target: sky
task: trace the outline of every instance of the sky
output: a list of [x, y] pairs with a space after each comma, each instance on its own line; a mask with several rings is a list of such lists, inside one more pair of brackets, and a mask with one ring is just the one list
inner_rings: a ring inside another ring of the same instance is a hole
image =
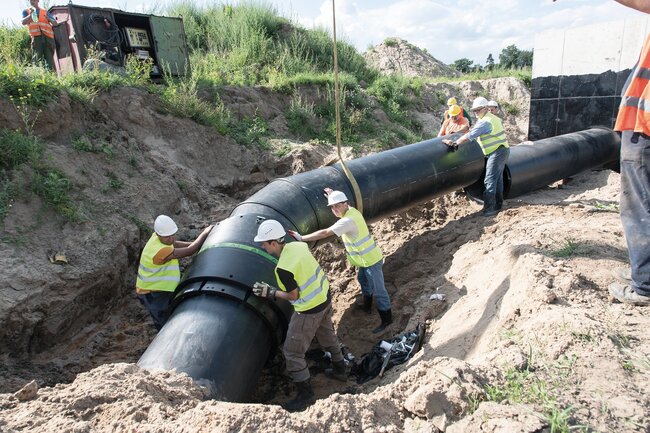
[[[460, 58], [468, 58], [478, 64], [484, 64], [490, 53], [498, 63], [498, 55], [503, 48], [513, 44], [522, 49], [533, 50], [535, 33], [563, 29], [647, 15], [621, 5], [613, 0], [494, 0], [459, 0], [451, 1], [435, 0], [335, 0], [337, 38], [352, 43], [361, 53], [391, 37], [400, 37], [421, 48], [425, 48], [434, 57], [448, 64]], [[278, 13], [307, 28], [318, 27], [332, 28], [332, 0], [265, 0], [264, 3], [272, 5]], [[109, 7], [131, 12], [164, 14], [165, 7], [180, 0], [75, 0], [74, 3], [86, 6]], [[7, 25], [19, 25], [21, 12], [28, 4], [28, 0], [3, 0], [3, 6], [0, 10], [0, 23]], [[194, 5], [215, 4], [237, 4], [238, 0], [218, 1], [190, 0]], [[41, 5], [50, 6], [58, 4], [66, 4], [68, 0], [52, 1], [41, 0]]]

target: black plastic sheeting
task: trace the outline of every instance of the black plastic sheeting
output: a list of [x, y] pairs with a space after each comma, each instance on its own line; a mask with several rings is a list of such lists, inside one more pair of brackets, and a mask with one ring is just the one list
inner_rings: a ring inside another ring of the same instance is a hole
[[[276, 285], [274, 270], [277, 260], [265, 252], [253, 240], [260, 222], [266, 219], [277, 219], [287, 228], [306, 233], [328, 227], [336, 221], [327, 204], [322, 190], [327, 187], [345, 192], [352, 205], [356, 206], [352, 186], [338, 164], [274, 181], [235, 208], [231, 215], [213, 229], [177, 288], [171, 317], [139, 360], [138, 365], [143, 368], [184, 371], [198, 383], [205, 386], [211, 398], [227, 401], [248, 401], [266, 360], [283, 341], [293, 309], [288, 302], [261, 299], [252, 295], [251, 289], [256, 280]], [[347, 165], [359, 184], [365, 219], [374, 221], [421, 203], [478, 182], [482, 185], [484, 157], [478, 144], [473, 140], [451, 153], [440, 137], [349, 161]], [[604, 130], [589, 130], [571, 137], [557, 137], [531, 151], [513, 149], [512, 161], [520, 161], [510, 168], [511, 187], [519, 193], [526, 188], [536, 188], [554, 180], [553, 176], [565, 177], [592, 166], [603, 153], [608, 159], [618, 146], [612, 141], [616, 135]], [[598, 145], [588, 144], [596, 138]]]

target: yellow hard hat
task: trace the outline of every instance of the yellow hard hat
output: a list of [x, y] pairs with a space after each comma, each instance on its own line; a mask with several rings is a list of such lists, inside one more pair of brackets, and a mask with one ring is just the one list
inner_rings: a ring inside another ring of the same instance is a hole
[[457, 105], [457, 101], [455, 97], [452, 97], [448, 99], [447, 104], [449, 106], [453, 105]]
[[461, 112], [461, 108], [457, 105], [451, 105], [448, 111], [451, 116], [455, 116], [460, 114]]

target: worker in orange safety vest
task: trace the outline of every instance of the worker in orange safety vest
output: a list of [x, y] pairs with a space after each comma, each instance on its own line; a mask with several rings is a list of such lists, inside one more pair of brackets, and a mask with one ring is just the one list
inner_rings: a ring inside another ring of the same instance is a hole
[[[650, 223], [650, 199], [647, 194], [650, 189], [650, 168], [647, 164], [650, 157], [650, 35], [647, 35], [639, 59], [627, 80], [623, 89], [621, 101], [614, 129], [621, 132], [620, 174], [621, 180], [620, 213], [628, 249], [630, 268], [614, 270], [614, 277], [620, 281], [610, 284], [609, 293], [618, 301], [630, 304], [650, 306]], [[645, 13], [650, 13], [650, 0], [615, 0], [619, 3]]]
[[50, 70], [54, 70], [54, 64], [53, 55], [56, 47], [55, 43], [53, 25], [58, 25], [56, 20], [47, 10], [38, 7], [39, 0], [30, 0], [30, 7], [22, 12], [22, 24], [28, 26], [31, 39], [32, 55], [32, 61], [36, 64], [45, 64]]

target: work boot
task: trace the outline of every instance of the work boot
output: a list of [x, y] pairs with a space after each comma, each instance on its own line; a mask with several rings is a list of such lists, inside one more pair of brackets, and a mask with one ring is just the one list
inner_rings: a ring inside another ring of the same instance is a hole
[[650, 306], [650, 296], [644, 296], [639, 294], [629, 285], [621, 284], [616, 282], [609, 285], [609, 293], [620, 302], [640, 306]]
[[347, 382], [348, 377], [345, 362], [344, 360], [333, 362], [333, 368], [325, 370], [325, 374], [329, 377], [340, 381]]
[[355, 308], [363, 311], [369, 314], [371, 314], [372, 299], [372, 296], [361, 295], [363, 296], [359, 298], [358, 297], [354, 305]]
[[496, 208], [496, 206], [495, 197], [489, 196], [491, 197], [485, 197], [484, 195], [484, 198], [483, 202], [484, 206], [481, 212], [481, 215], [486, 216], [491, 216], [495, 215], [499, 212]]
[[299, 382], [295, 382], [297, 390], [297, 394], [295, 398], [286, 403], [283, 407], [288, 411], [299, 411], [303, 410], [315, 402], [315, 397], [311, 386], [310, 379], [305, 380], [307, 381]]
[[504, 200], [503, 193], [497, 193], [496, 196], [496, 202], [495, 209], [498, 211], [502, 209]]
[[486, 217], [493, 216], [497, 214], [500, 211], [495, 208], [489, 209], [490, 208], [485, 208], [481, 211], [481, 215]]
[[612, 271], [612, 275], [619, 281], [624, 284], [630, 284], [632, 280], [631, 271], [632, 270], [628, 267], [629, 268], [617, 268], [613, 270]]
[[379, 333], [385, 330], [386, 327], [392, 323], [392, 313], [391, 309], [389, 309], [384, 311], [378, 310], [379, 316], [380, 314], [381, 321], [380, 325], [376, 328], [372, 330], [372, 333]]

